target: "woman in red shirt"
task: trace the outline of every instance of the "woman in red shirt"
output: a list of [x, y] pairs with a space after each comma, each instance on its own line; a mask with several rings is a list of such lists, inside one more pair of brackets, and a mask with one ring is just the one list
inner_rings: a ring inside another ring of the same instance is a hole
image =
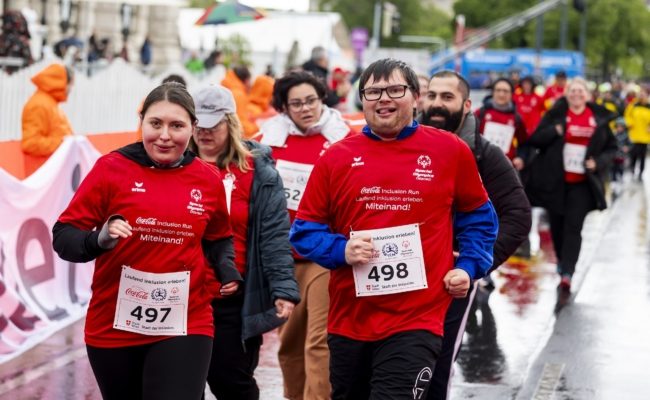
[[204, 390], [212, 346], [213, 322], [209, 297], [204, 284], [206, 271], [212, 269], [222, 282], [221, 295], [228, 296], [237, 291], [241, 277], [233, 265], [232, 233], [227, 212], [225, 192], [218, 172], [186, 150], [196, 120], [194, 103], [183, 85], [168, 82], [156, 88], [145, 99], [141, 113], [143, 140], [101, 157], [79, 187], [74, 197], [53, 228], [53, 246], [62, 259], [78, 263], [96, 260], [92, 286], [92, 296], [86, 317], [85, 336], [89, 360], [104, 399], [200, 399]]
[[604, 179], [617, 148], [616, 141], [609, 127], [609, 122], [615, 118], [615, 114], [601, 106], [589, 101], [589, 91], [584, 79], [576, 78], [567, 86], [566, 97], [560, 98], [544, 116], [538, 127], [526, 143], [538, 150], [537, 156], [529, 166], [530, 172], [526, 190], [533, 205], [546, 208], [549, 214], [552, 238], [558, 264], [558, 272], [561, 277], [560, 288], [566, 291], [570, 289], [571, 281], [581, 248], [581, 230], [587, 214], [594, 209], [603, 210], [607, 207], [604, 195]]

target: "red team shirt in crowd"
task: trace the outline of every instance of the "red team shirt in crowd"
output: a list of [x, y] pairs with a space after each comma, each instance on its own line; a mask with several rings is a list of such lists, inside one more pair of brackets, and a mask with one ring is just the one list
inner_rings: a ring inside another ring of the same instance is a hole
[[[318, 133], [313, 135], [305, 136], [289, 135], [283, 147], [272, 147], [273, 158], [277, 161], [282, 160], [308, 165], [312, 167], [318, 159], [330, 145], [326, 138]], [[290, 198], [294, 198], [299, 201], [302, 197], [303, 193], [292, 192], [288, 194]], [[296, 211], [290, 207], [289, 212], [291, 223], [295, 219]], [[279, 170], [284, 182], [283, 171]], [[285, 183], [285, 187], [289, 187]]]
[[532, 134], [537, 127], [545, 110], [544, 102], [541, 96], [535, 93], [526, 94], [522, 92], [513, 95], [513, 100], [516, 105], [516, 110], [523, 120], [528, 136], [532, 135]]
[[479, 131], [487, 140], [501, 148], [510, 160], [516, 158], [516, 148], [525, 142], [528, 136], [523, 122], [515, 117], [515, 113], [511, 112], [503, 112], [493, 108], [483, 109], [482, 112], [480, 108], [475, 111], [475, 115], [480, 122]]
[[454, 135], [434, 128], [420, 126], [410, 137], [397, 141], [372, 140], [363, 134], [349, 137], [335, 144], [323, 155], [314, 168], [297, 215], [297, 219], [329, 225], [333, 232], [349, 237], [350, 231], [384, 228], [419, 223], [428, 288], [407, 292], [364, 297], [356, 297], [352, 267], [346, 266], [332, 270], [330, 280], [330, 311], [328, 319], [328, 332], [359, 340], [370, 341], [379, 340], [401, 331], [422, 329], [442, 336], [445, 313], [452, 298], [443, 287], [443, 277], [453, 267], [452, 242], [452, 210], [471, 211], [484, 204], [488, 199], [479, 177], [473, 155], [467, 145]]
[[[224, 180], [229, 179], [233, 181], [232, 186], [230, 210], [230, 219], [232, 228], [235, 254], [235, 267], [245, 279], [246, 271], [246, 263], [247, 259], [246, 255], [250, 199], [250, 193], [252, 186], [254, 175], [254, 163], [252, 159], [249, 159], [250, 170], [246, 172], [242, 172], [237, 165], [232, 164], [229, 171], [225, 169], [219, 169], [220, 173]], [[220, 294], [221, 283], [217, 280], [213, 270], [209, 269], [206, 280], [209, 293], [218, 298], [224, 298]]]
[[556, 84], [551, 84], [546, 90], [543, 97], [545, 109], [550, 109], [556, 100], [564, 95], [565, 87], [561, 87]]
[[[565, 181], [571, 183], [581, 182], [587, 180], [584, 172], [581, 173], [571, 172], [571, 170], [583, 170], [587, 146], [596, 128], [596, 122], [591, 109], [587, 107], [581, 114], [575, 114], [569, 109], [566, 119], [566, 127], [564, 157], [565, 167]], [[573, 163], [573, 168], [568, 164]]]
[[132, 237], [119, 240], [117, 246], [96, 258], [92, 287], [92, 296], [86, 318], [85, 333], [86, 344], [97, 347], [119, 347], [145, 344], [169, 338], [166, 336], [149, 336], [113, 328], [122, 265], [141, 271], [159, 273], [190, 271], [190, 276], [187, 321], [187, 333], [213, 337], [212, 311], [209, 304], [211, 299], [205, 287], [205, 272], [208, 267], [202, 251], [201, 240], [218, 240], [232, 236], [226, 205], [225, 193], [221, 177], [215, 168], [198, 159], [180, 168], [162, 169], [143, 166], [114, 152], [100, 158], [80, 186], [70, 204], [58, 220], [84, 230], [100, 229], [110, 215], [121, 214], [133, 228]]

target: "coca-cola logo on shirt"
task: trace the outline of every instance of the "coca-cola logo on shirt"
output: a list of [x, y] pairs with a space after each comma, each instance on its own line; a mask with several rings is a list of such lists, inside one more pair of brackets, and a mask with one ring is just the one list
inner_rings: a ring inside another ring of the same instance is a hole
[[361, 190], [361, 194], [379, 194], [381, 190], [381, 187], [379, 186], [376, 186], [372, 187], [363, 187]]
[[147, 291], [140, 287], [130, 287], [125, 290], [126, 295], [139, 299], [143, 300], [147, 300], [149, 296]]
[[146, 218], [142, 217], [138, 217], [136, 220], [137, 225], [138, 224], [147, 225], [156, 225], [157, 219], [157, 218], [150, 217]]

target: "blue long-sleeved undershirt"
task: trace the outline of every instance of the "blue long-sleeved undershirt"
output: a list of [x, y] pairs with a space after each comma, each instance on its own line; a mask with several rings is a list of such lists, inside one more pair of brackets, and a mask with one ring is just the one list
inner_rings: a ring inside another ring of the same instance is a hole
[[[456, 212], [454, 216], [454, 230], [459, 246], [459, 256], [456, 261], [456, 267], [465, 270], [473, 280], [483, 277], [491, 266], [493, 259], [493, 247], [498, 231], [498, 219], [492, 203], [488, 200], [485, 204], [469, 212]], [[334, 269], [346, 265], [345, 258], [345, 247], [348, 240], [344, 235], [333, 233], [328, 226], [324, 224], [296, 219], [293, 224], [290, 231], [290, 241], [300, 255], [309, 259], [328, 269]]]

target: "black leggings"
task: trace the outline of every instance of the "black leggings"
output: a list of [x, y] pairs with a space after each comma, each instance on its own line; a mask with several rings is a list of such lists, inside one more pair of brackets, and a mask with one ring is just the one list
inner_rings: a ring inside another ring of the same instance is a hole
[[552, 239], [558, 263], [558, 272], [562, 275], [567, 275], [572, 276], [575, 271], [575, 266], [578, 260], [581, 248], [582, 238], [581, 234], [585, 218], [590, 211], [596, 209], [595, 200], [587, 182], [579, 183], [565, 183], [564, 204], [564, 212], [561, 214], [555, 213], [549, 210], [550, 227]]
[[630, 167], [633, 174], [635, 174], [636, 164], [639, 163], [639, 171], [638, 175], [639, 177], [643, 174], [645, 166], [645, 160], [648, 144], [640, 143], [633, 143], [632, 147], [630, 151]]
[[220, 400], [259, 400], [259, 390], [253, 374], [258, 364], [260, 348], [262, 343], [262, 336], [257, 336], [242, 342], [242, 316], [243, 296], [238, 295], [224, 299], [212, 301], [215, 329], [211, 362], [207, 380], [212, 393]]
[[209, 364], [212, 345], [212, 338], [200, 335], [174, 337], [146, 345], [112, 348], [98, 348], [87, 345], [88, 357], [104, 400], [155, 400], [200, 399], [204, 391]]

